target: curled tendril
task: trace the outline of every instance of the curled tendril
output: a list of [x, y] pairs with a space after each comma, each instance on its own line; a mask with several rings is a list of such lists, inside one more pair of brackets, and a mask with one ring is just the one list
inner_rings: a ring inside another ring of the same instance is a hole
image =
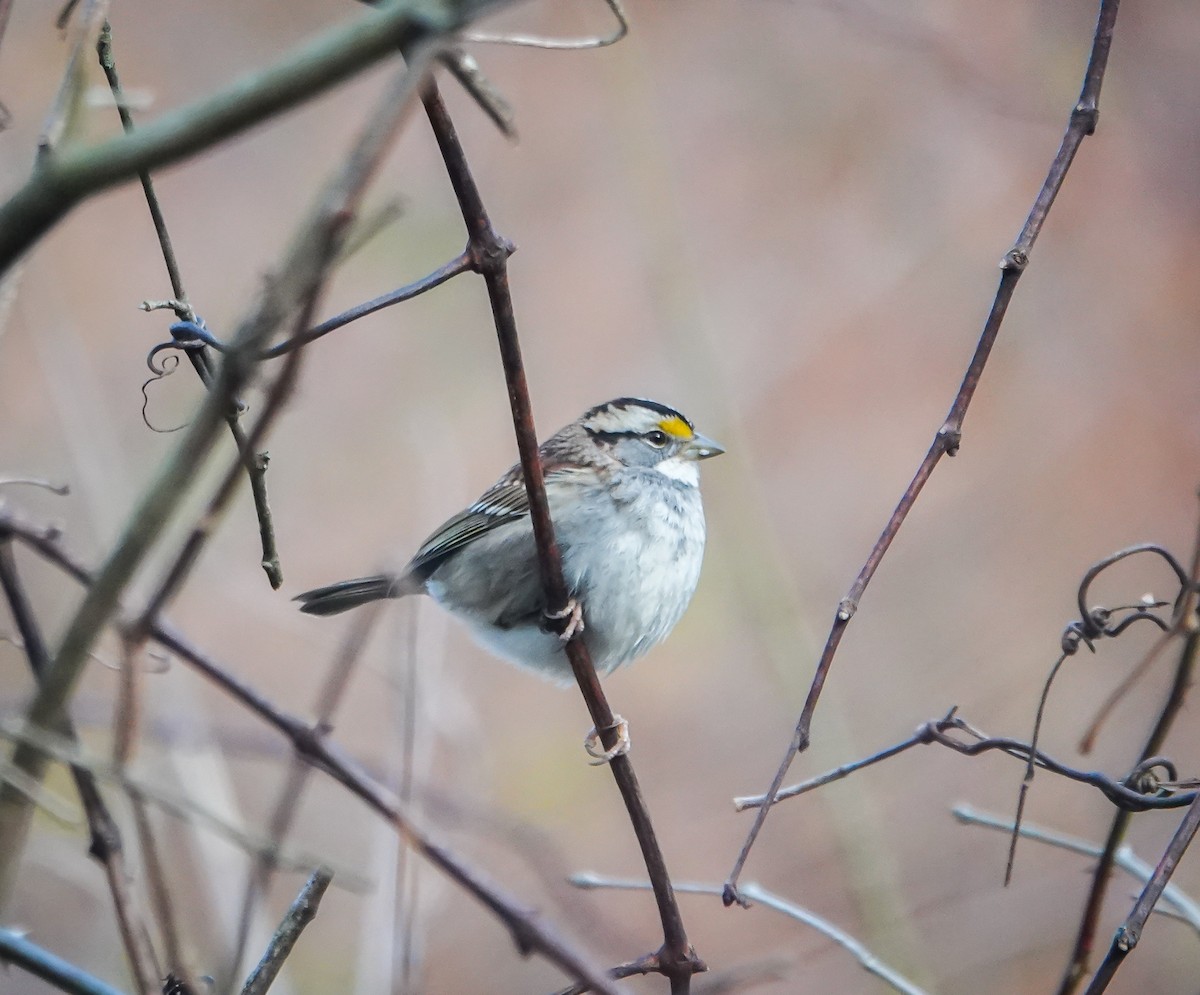
[[179, 351], [196, 352], [208, 346], [223, 350], [225, 346], [209, 332], [200, 318], [195, 321], [181, 321], [170, 326], [171, 340], [157, 344], [147, 353], [146, 364], [152, 375], [141, 386], [143, 401], [141, 413], [143, 422], [151, 431], [161, 434], [170, 434], [186, 427], [186, 422], [172, 428], [159, 428], [152, 424], [147, 413], [149, 401], [148, 388], [151, 384], [172, 374], [179, 365]]
[[1168, 757], [1157, 756], [1147, 758], [1134, 767], [1120, 783], [1142, 795], [1165, 797], [1173, 793], [1173, 786], [1178, 779], [1177, 767]]
[[[1178, 616], [1185, 597], [1194, 584], [1188, 573], [1172, 554], [1157, 544], [1147, 543], [1129, 547], [1112, 554], [1093, 565], [1083, 576], [1077, 594], [1079, 618], [1065, 626], [1061, 639], [1062, 652], [1051, 668], [1043, 687], [1035, 716], [1025, 776], [1019, 792], [1005, 878], [1006, 885], [1011, 878], [1026, 798], [1034, 777], [1036, 751], [1050, 690], [1065, 661], [1077, 653], [1082, 644], [1095, 654], [1097, 640], [1103, 637], [1117, 637], [1136, 622], [1145, 620], [1154, 624], [1164, 633], [1169, 633], [1173, 625], [1154, 612], [1170, 606], [1173, 618]], [[1115, 564], [1138, 553], [1150, 553], [1165, 561], [1178, 579], [1179, 589], [1172, 602], [1147, 598], [1137, 604], [1110, 608], [1102, 606], [1087, 607], [1089, 589], [1095, 578]], [[1142, 795], [1170, 794], [1172, 790], [1163, 783], [1177, 780], [1174, 765], [1164, 758], [1156, 757], [1141, 762], [1121, 783]], [[1080, 745], [1086, 753], [1100, 723], [1117, 699], [1117, 695], [1112, 695]], [[1156, 772], [1161, 768], [1169, 775], [1164, 779]]]
[[152, 376], [143, 382], [141, 386], [141, 392], [143, 396], [143, 404], [141, 410], [141, 416], [144, 423], [151, 431], [161, 434], [168, 434], [176, 432], [186, 427], [186, 423], [170, 428], [157, 428], [149, 419], [147, 410], [149, 403], [148, 389], [151, 384], [168, 376], [179, 366], [179, 356], [173, 352], [165, 356], [157, 367], [154, 363], [154, 353], [159, 350], [173, 348], [175, 343], [165, 343], [153, 349], [148, 357], [148, 364], [153, 372]]
[[[1165, 631], [1169, 626], [1152, 611], [1157, 608], [1166, 607], [1166, 601], [1115, 609], [1087, 608], [1088, 592], [1093, 581], [1108, 568], [1124, 559], [1140, 553], [1149, 553], [1159, 557], [1171, 568], [1179, 583], [1179, 590], [1172, 603], [1173, 613], [1178, 611], [1181, 602], [1191, 585], [1187, 571], [1171, 553], [1157, 544], [1147, 543], [1132, 546], [1108, 556], [1091, 567], [1085, 574], [1078, 590], [1077, 599], [1081, 619], [1068, 625], [1063, 637], [1064, 651], [1075, 652], [1067, 649], [1068, 632], [1076, 631], [1079, 637], [1074, 641], [1074, 650], [1082, 640], [1094, 651], [1093, 640], [1103, 636], [1115, 636], [1139, 619], [1150, 619]], [[1113, 612], [1132, 612], [1114, 626], [1109, 625]]]
[[[1191, 586], [1188, 573], [1171, 553], [1157, 544], [1147, 543], [1128, 547], [1100, 560], [1085, 573], [1077, 593], [1079, 619], [1070, 623], [1065, 627], [1062, 638], [1062, 650], [1067, 655], [1074, 655], [1082, 644], [1095, 653], [1095, 641], [1100, 638], [1117, 636], [1136, 621], [1147, 619], [1166, 632], [1170, 624], [1154, 613], [1158, 609], [1171, 605], [1173, 614], [1177, 614], [1183, 599]], [[1110, 609], [1099, 606], [1088, 609], [1087, 605], [1090, 586], [1099, 575], [1119, 561], [1140, 553], [1148, 553], [1158, 556], [1169, 566], [1179, 582], [1179, 590], [1172, 602], [1156, 601]], [[1119, 612], [1121, 617], [1112, 622]]]

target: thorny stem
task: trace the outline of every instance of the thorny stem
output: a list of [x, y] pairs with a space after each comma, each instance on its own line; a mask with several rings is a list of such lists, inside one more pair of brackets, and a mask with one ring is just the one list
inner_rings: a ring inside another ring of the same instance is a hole
[[[507, 272], [507, 260], [515, 246], [494, 230], [451, 120], [434, 82], [430, 81], [422, 97], [468, 232], [468, 248], [487, 286], [507, 384], [518, 448], [530, 505], [530, 512], [547, 610], [552, 615], [567, 608], [570, 596], [566, 585], [547, 500], [528, 386], [523, 366]], [[664, 945], [657, 954], [663, 975], [669, 977], [672, 993], [687, 993], [693, 973], [706, 969], [690, 946], [660, 846], [628, 755], [619, 755], [609, 764], [626, 807], [652, 883], [664, 935]], [[607, 750], [616, 744], [616, 722], [582, 638], [578, 634], [567, 643], [566, 652], [595, 727]]]
[[1001, 280], [969, 365], [946, 418], [847, 595], [839, 604], [809, 691], [788, 747], [726, 882], [723, 900], [727, 906], [739, 901], [737, 882], [794, 757], [809, 746], [811, 720], [840, 641], [881, 561], [942, 456], [955, 456], [960, 445], [963, 422], [1019, 279], [1028, 264], [1030, 253], [1083, 138], [1094, 133], [1098, 117], [1098, 100], [1109, 53], [1119, 0], [1101, 0], [1096, 30], [1080, 97], [1071, 114], [1064, 137], [1020, 234], [1001, 262]]

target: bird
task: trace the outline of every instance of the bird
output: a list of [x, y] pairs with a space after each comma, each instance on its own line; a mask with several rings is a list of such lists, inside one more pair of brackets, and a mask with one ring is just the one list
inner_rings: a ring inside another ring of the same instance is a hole
[[574, 678], [565, 650], [566, 638], [580, 630], [596, 670], [602, 676], [639, 657], [666, 638], [686, 610], [698, 583], [706, 535], [697, 464], [726, 451], [675, 408], [649, 399], [622, 397], [594, 406], [540, 445], [547, 499], [573, 610], [565, 625], [547, 614], [522, 469], [517, 463], [469, 506], [431, 533], [402, 571], [355, 578], [298, 594], [301, 612], [319, 616], [334, 615], [377, 600], [425, 593], [465, 624], [477, 641], [494, 654], [561, 684]]

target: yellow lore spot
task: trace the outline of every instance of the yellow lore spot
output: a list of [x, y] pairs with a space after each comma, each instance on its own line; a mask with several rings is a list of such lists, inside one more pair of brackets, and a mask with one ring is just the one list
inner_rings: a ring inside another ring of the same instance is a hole
[[667, 434], [678, 439], [688, 440], [692, 438], [694, 433], [687, 423], [681, 417], [675, 416], [664, 419], [658, 423], [658, 427]]

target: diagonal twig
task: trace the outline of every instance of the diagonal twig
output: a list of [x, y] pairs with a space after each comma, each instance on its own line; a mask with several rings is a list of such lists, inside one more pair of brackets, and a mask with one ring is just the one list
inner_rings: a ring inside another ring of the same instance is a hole
[[[284, 736], [299, 756], [335, 780], [390, 824], [407, 843], [504, 923], [518, 948], [524, 953], [536, 951], [570, 975], [609, 995], [616, 995], [616, 989], [600, 968], [534, 910], [525, 907], [460, 858], [425, 829], [395, 797], [317, 728], [295, 715], [285, 712], [161, 618], [153, 624], [150, 636]], [[93, 574], [61, 546], [59, 530], [33, 525], [0, 505], [0, 541], [7, 536], [15, 538], [85, 586], [94, 583]]]
[[[547, 500], [530, 397], [523, 366], [507, 272], [507, 258], [516, 248], [494, 229], [451, 120], [435, 84], [431, 81], [423, 93], [423, 101], [468, 232], [468, 247], [487, 286], [506, 381], [531, 518], [547, 612], [552, 615], [567, 608], [569, 597]], [[670, 980], [673, 993], [688, 991], [691, 975], [705, 969], [689, 943], [667, 869], [634, 769], [627, 755], [617, 755], [609, 765], [622, 797], [647, 867], [663, 929], [664, 943], [657, 955], [663, 974]], [[617, 724], [582, 638], [577, 632], [565, 649], [593, 722], [607, 750], [617, 743]]]
[[242, 131], [313, 96], [405, 48], [445, 36], [503, 0], [386, 0], [348, 24], [339, 26], [291, 53], [273, 66], [238, 81], [202, 101], [167, 114], [128, 135], [122, 135], [90, 147], [60, 149], [44, 158], [27, 181], [0, 208], [0, 276], [5, 272], [58, 221], [82, 201], [107, 188], [133, 178], [140, 170], [151, 169], [182, 159]]
[[[382, 104], [349, 159], [328, 183], [312, 214], [300, 225], [278, 271], [233, 336], [233, 348], [218, 369], [214, 389], [209, 392], [196, 417], [130, 515], [121, 534], [67, 629], [52, 665], [27, 714], [32, 726], [53, 728], [79, 678], [92, 645], [117, 608], [122, 591], [197, 478], [204, 457], [211, 449], [229, 403], [249, 381], [256, 367], [255, 356], [285, 320], [304, 307], [322, 283], [365, 187], [406, 108], [406, 101]], [[30, 818], [30, 803], [6, 785], [0, 785], [0, 901], [7, 893]], [[433, 45], [423, 44], [414, 49], [413, 65], [388, 92], [392, 99], [415, 86], [433, 53]], [[38, 781], [46, 770], [46, 757], [28, 743], [20, 743], [14, 754], [13, 765]]]
[[59, 990], [74, 995], [126, 995], [122, 991], [83, 971], [75, 965], [53, 954], [10, 929], [0, 928], [0, 964], [14, 965], [44, 980]]
[[[133, 980], [140, 992], [152, 992], [159, 975], [145, 925], [130, 889], [123, 840], [118, 826], [100, 792], [94, 774], [84, 765], [71, 764], [70, 769], [89, 826], [90, 842], [89, 853], [103, 866], [112, 901], [116, 924], [128, 959]], [[51, 664], [51, 655], [19, 575], [9, 539], [0, 540], [0, 585], [20, 633], [30, 668], [39, 681]], [[70, 720], [64, 719], [61, 729], [67, 739], [75, 743], [76, 737]]]
[[1108, 58], [1119, 0], [1101, 0], [1096, 29], [1079, 99], [1072, 110], [1064, 137], [1020, 234], [1001, 262], [1001, 279], [988, 316], [966, 372], [947, 415], [909, 485], [846, 596], [839, 603], [809, 691], [788, 747], [766, 794], [766, 803], [760, 808], [727, 879], [724, 899], [727, 905], [738, 902], [737, 882], [794, 757], [808, 747], [813, 714], [841, 639], [859, 607], [862, 596], [903, 523], [942, 457], [956, 455], [961, 442], [963, 421], [976, 390], [1017, 283], [1028, 264], [1031, 251], [1083, 138], [1094, 133], [1098, 118], [1098, 100]]
[[241, 991], [241, 995], [265, 995], [291, 952], [302, 931], [315, 916], [321, 900], [332, 878], [332, 873], [324, 868], [318, 868], [310, 877], [287, 911], [261, 960], [247, 980]]
[[1086, 990], [1086, 995], [1100, 995], [1105, 991], [1123, 962], [1139, 942], [1143, 928], [1184, 853], [1200, 827], [1200, 796], [1189, 809], [1129, 915], [1115, 933], [1109, 951]]
[[[247, 471], [259, 526], [263, 568], [272, 587], [277, 590], [282, 584], [283, 578], [276, 542], [274, 525], [268, 501], [265, 477], [268, 456], [263, 452], [255, 453], [241, 426], [236, 412], [230, 411], [225, 418]], [[157, 237], [175, 302], [179, 304], [175, 312], [181, 320], [196, 320], [196, 315], [188, 300], [176, 254], [149, 171], [144, 169], [138, 171], [138, 176]], [[111, 25], [105, 20], [97, 44], [97, 55], [110, 87], [125, 134], [134, 132], [133, 118], [123, 95], [112, 49]], [[212, 362], [201, 351], [187, 354], [196, 372], [206, 384], [210, 378], [206, 376]]]

